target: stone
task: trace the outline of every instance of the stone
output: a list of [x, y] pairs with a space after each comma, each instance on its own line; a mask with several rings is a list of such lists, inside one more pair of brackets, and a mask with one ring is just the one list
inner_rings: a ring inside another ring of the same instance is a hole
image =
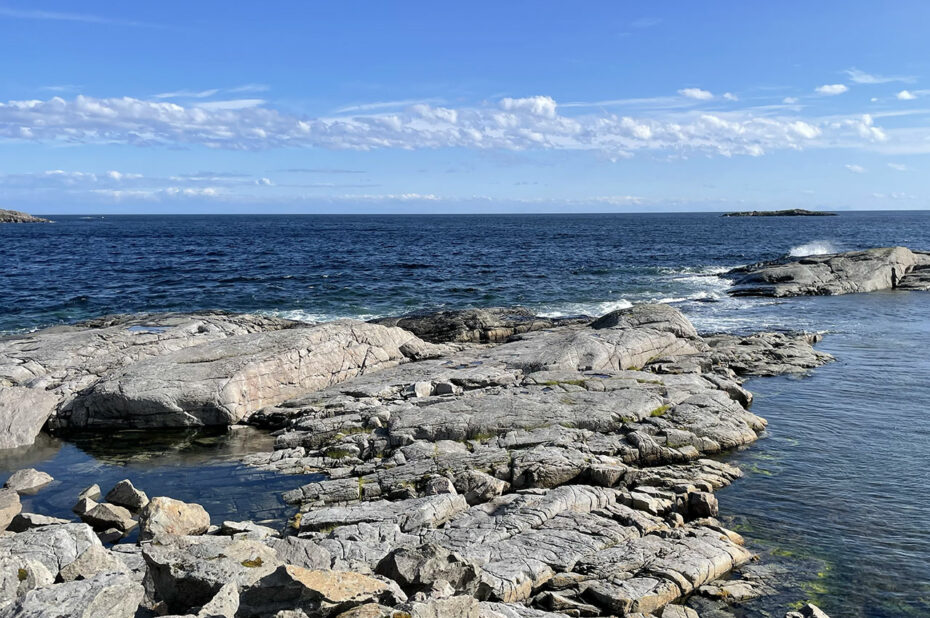
[[101, 546], [91, 545], [73, 561], [61, 569], [60, 574], [61, 579], [66, 582], [81, 579], [89, 579], [100, 573], [128, 573], [129, 569], [119, 557]]
[[[49, 417], [55, 410], [60, 400], [58, 396], [45, 390], [12, 385], [0, 388], [0, 449], [9, 449], [32, 444]], [[2, 378], [2, 369], [0, 369], [0, 378]]]
[[239, 538], [253, 538], [259, 540], [279, 535], [278, 531], [269, 527], [260, 525], [250, 521], [237, 522], [231, 521], [224, 521], [218, 533], [223, 535], [232, 536]]
[[55, 582], [55, 575], [40, 561], [26, 555], [2, 555], [0, 559], [0, 611], [30, 590], [50, 586]]
[[17, 515], [21, 512], [22, 508], [18, 493], [14, 490], [10, 489], [0, 489], [0, 531], [6, 530], [9, 525]]
[[80, 515], [82, 521], [89, 524], [96, 530], [102, 531], [112, 528], [125, 532], [132, 529], [137, 525], [136, 521], [132, 519], [132, 514], [126, 509], [122, 507], [106, 503], [100, 503], [95, 506], [86, 512]]
[[708, 517], [716, 517], [719, 511], [718, 502], [713, 493], [707, 492], [692, 492], [688, 494], [687, 510], [688, 516], [692, 519], [696, 519]]
[[67, 524], [72, 522], [66, 519], [30, 513], [18, 513], [8, 525], [7, 529], [12, 532], [21, 532], [35, 528], [51, 525]]
[[342, 320], [319, 325], [238, 335], [140, 360], [101, 379], [75, 400], [69, 424], [75, 426], [174, 427], [235, 424], [261, 409], [370, 371], [438, 354], [442, 349], [424, 342], [404, 330], [349, 320]]
[[430, 599], [423, 601], [414, 601], [400, 606], [400, 610], [407, 613], [412, 618], [481, 618], [481, 607], [477, 599], [471, 596], [462, 595], [439, 599]]
[[98, 502], [88, 497], [82, 497], [78, 501], [72, 509], [73, 512], [78, 515], [81, 516], [97, 506]]
[[27, 556], [41, 562], [56, 577], [61, 569], [69, 564], [90, 547], [101, 545], [91, 527], [81, 523], [51, 525], [28, 530], [9, 536], [0, 536], [0, 555]]
[[699, 614], [693, 609], [680, 605], [669, 604], [664, 608], [658, 618], [700, 618]]
[[163, 599], [171, 611], [183, 612], [210, 602], [225, 584], [234, 583], [242, 589], [256, 582], [273, 572], [281, 564], [273, 549], [256, 540], [240, 540], [219, 536], [165, 536], [143, 545], [143, 556], [148, 567], [150, 580], [159, 598]]
[[94, 484], [81, 491], [78, 495], [78, 499], [81, 500], [87, 498], [91, 500], [96, 502], [100, 501], [102, 493], [100, 488], [98, 484]]
[[223, 585], [210, 601], [200, 608], [197, 614], [197, 618], [235, 618], [239, 609], [239, 594], [238, 585], [234, 583], [228, 583]]
[[143, 586], [135, 582], [123, 573], [105, 573], [89, 579], [73, 581], [51, 586], [37, 588], [27, 592], [13, 603], [0, 610], [0, 618], [60, 618], [64, 616], [76, 618], [134, 618], [145, 593]]
[[[57, 326], [0, 340], [0, 431], [0, 449], [31, 445], [45, 424], [52, 430], [71, 425], [72, 404], [76, 396], [105, 375], [145, 358], [236, 335], [290, 327], [294, 322], [261, 316], [237, 315], [220, 312], [203, 312], [194, 314], [170, 314], [123, 316], [107, 316], [71, 326]], [[74, 422], [83, 426], [87, 418], [78, 416]]]
[[388, 583], [359, 573], [324, 570], [311, 570], [289, 565], [284, 565], [250, 586], [243, 588], [240, 594], [240, 612], [245, 615], [266, 615], [279, 610], [299, 608], [313, 615], [333, 616], [359, 605], [377, 603], [394, 606], [407, 600], [400, 590]]
[[420, 592], [427, 592], [441, 582], [450, 585], [455, 592], [473, 595], [479, 590], [480, 575], [476, 566], [459, 555], [435, 544], [426, 544], [416, 547], [402, 547], [392, 552], [378, 564], [375, 572], [397, 582], [408, 596]]
[[487, 502], [495, 497], [500, 495], [510, 487], [508, 483], [479, 470], [466, 470], [455, 476], [454, 485], [457, 492], [463, 495], [467, 503], [471, 505]]
[[917, 254], [904, 247], [886, 247], [829, 255], [809, 256], [794, 262], [768, 262], [735, 269], [728, 274], [736, 279], [728, 293], [735, 296], [766, 296], [777, 297], [807, 295], [830, 295], [869, 292], [892, 289], [892, 272], [904, 282], [914, 267], [925, 264], [923, 254]]
[[808, 603], [803, 606], [797, 611], [788, 612], [785, 618], [829, 618], [829, 616], [818, 607], [815, 605]]
[[520, 307], [507, 308], [501, 307], [458, 310], [431, 313], [416, 313], [397, 318], [382, 318], [372, 321], [383, 325], [400, 327], [413, 333], [422, 339], [433, 343], [462, 342], [484, 343], [505, 341], [514, 335], [585, 321], [586, 318], [548, 318], [538, 317], [528, 309]]
[[105, 500], [109, 503], [124, 507], [133, 512], [138, 512], [147, 504], [149, 500], [146, 494], [142, 491], [135, 488], [130, 480], [124, 479], [116, 484], [106, 495]]
[[4, 488], [12, 489], [21, 495], [27, 494], [29, 495], [34, 494], [49, 484], [54, 480], [52, 476], [46, 473], [31, 468], [19, 470], [13, 473], [4, 484]]
[[184, 502], [165, 497], [155, 497], [145, 505], [139, 516], [140, 534], [140, 540], [145, 540], [167, 536], [200, 535], [206, 533], [210, 525], [210, 517], [206, 510], [198, 504]]
[[314, 570], [326, 569], [332, 565], [332, 558], [329, 552], [317, 543], [309, 539], [288, 536], [281, 538], [269, 538], [264, 542], [274, 550], [280, 562]]

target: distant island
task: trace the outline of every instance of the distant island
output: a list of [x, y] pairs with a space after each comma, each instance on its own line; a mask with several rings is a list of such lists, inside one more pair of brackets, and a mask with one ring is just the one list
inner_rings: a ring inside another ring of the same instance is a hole
[[813, 211], [802, 209], [787, 209], [789, 210], [766, 211], [749, 211], [726, 213], [721, 216], [726, 217], [743, 217], [766, 216], [836, 216], [836, 213]]
[[51, 223], [52, 221], [48, 219], [33, 216], [23, 212], [11, 210], [0, 209], [0, 223]]

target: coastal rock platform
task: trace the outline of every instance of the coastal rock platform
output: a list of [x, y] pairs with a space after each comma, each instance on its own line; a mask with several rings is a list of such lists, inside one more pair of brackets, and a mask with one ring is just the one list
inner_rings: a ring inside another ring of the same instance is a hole
[[[430, 342], [400, 327], [348, 321], [309, 325], [268, 318], [217, 313], [106, 318], [75, 327], [56, 328], [0, 342], [1, 376], [17, 394], [45, 393], [49, 428], [248, 423], [275, 431], [274, 451], [245, 457], [250, 466], [313, 477], [284, 497], [298, 511], [284, 531], [246, 522], [211, 523], [202, 508], [138, 491], [143, 544], [103, 547], [91, 525], [21, 518], [38, 526], [0, 535], [5, 577], [0, 580], [0, 615], [44, 615], [65, 598], [84, 601], [118, 616], [147, 612], [193, 616], [411, 616], [432, 617], [695, 616], [680, 603], [754, 558], [738, 534], [721, 526], [714, 491], [738, 479], [741, 471], [712, 457], [755, 441], [767, 423], [749, 410], [753, 396], [741, 385], [746, 376], [803, 373], [833, 359], [813, 349], [817, 335], [761, 332], [750, 337], [701, 336], [683, 314], [668, 305], [639, 305], [597, 319], [550, 323], [540, 319], [503, 337], [500, 319], [468, 321], [459, 315], [428, 319], [425, 324], [466, 324], [466, 328], [428, 327]], [[130, 510], [103, 501], [92, 509], [121, 513], [123, 530], [137, 525]], [[105, 539], [111, 524], [85, 513], [84, 517]], [[64, 581], [72, 571], [83, 573], [80, 579]]]
[[930, 252], [913, 251], [905, 247], [888, 247], [836, 254], [811, 256], [790, 262], [779, 261], [759, 263], [735, 269], [727, 274], [735, 280], [729, 294], [736, 296], [758, 296], [779, 297], [809, 295], [831, 295], [889, 290], [895, 287], [908, 290], [930, 290]]

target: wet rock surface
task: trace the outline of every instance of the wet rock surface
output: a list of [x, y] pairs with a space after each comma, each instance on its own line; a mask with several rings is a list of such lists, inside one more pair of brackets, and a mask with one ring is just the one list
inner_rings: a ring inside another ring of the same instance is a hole
[[[329, 376], [301, 383], [294, 398], [269, 397], [271, 403], [242, 416], [251, 423], [275, 429], [275, 451], [246, 456], [247, 465], [294, 474], [314, 474], [314, 480], [284, 495], [298, 512], [284, 531], [252, 522], [228, 521], [212, 526], [204, 508], [163, 497], [147, 498], [144, 489], [121, 483], [102, 498], [98, 487], [82, 492], [78, 511], [91, 525], [35, 521], [23, 531], [1, 536], [0, 609], [40, 616], [66, 595], [120, 615], [147, 612], [205, 616], [418, 616], [429, 617], [694, 616], [680, 601], [692, 595], [721, 596], [753, 593], [752, 585], [719, 580], [754, 558], [739, 535], [721, 526], [714, 491], [738, 479], [741, 471], [710, 456], [755, 441], [766, 422], [748, 410], [752, 396], [740, 385], [745, 376], [807, 371], [832, 359], [812, 349], [816, 336], [767, 332], [750, 337], [700, 336], [681, 313], [665, 305], [643, 305], [596, 320], [512, 333], [500, 344], [470, 343], [432, 344], [396, 327], [355, 323], [322, 330], [306, 327], [257, 333], [285, 338], [298, 330], [304, 375]], [[175, 357], [157, 355], [106, 377], [134, 393], [136, 376]], [[140, 545], [103, 546], [137, 524], [133, 511], [139, 510]], [[75, 398], [87, 402], [102, 382], [90, 382]], [[337, 342], [303, 346], [311, 332]], [[211, 368], [217, 360], [212, 353], [202, 357]], [[67, 605], [64, 615], [85, 615]]]
[[838, 254], [810, 256], [793, 262], [765, 262], [735, 269], [727, 274], [736, 280], [729, 293], [736, 296], [763, 296], [778, 297], [808, 295], [830, 295], [888, 290], [894, 287], [911, 290], [930, 290], [930, 253], [910, 250], [904, 247], [887, 247]]

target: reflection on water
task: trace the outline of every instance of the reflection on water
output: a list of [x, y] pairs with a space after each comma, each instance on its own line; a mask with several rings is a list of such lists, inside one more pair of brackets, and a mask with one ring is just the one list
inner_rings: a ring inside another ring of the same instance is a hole
[[837, 356], [838, 362], [816, 370], [804, 380], [784, 377], [752, 380], [747, 386], [756, 395], [752, 411], [770, 420], [766, 436], [751, 447], [728, 457], [746, 472], [746, 477], [719, 493], [721, 512], [731, 525], [745, 535], [749, 547], [762, 553], [762, 562], [786, 567], [793, 575], [780, 587], [782, 594], [751, 603], [745, 615], [783, 614], [785, 604], [802, 596], [817, 603], [831, 616], [869, 617], [930, 616], [930, 470], [930, 294], [891, 293], [801, 300], [794, 306], [804, 321], [832, 331], [818, 347]]
[[42, 435], [34, 446], [7, 451], [0, 456], [0, 484], [16, 469], [31, 467], [51, 474], [56, 481], [35, 495], [22, 497], [23, 511], [76, 519], [71, 510], [81, 489], [96, 483], [104, 492], [126, 477], [150, 497], [166, 496], [203, 505], [210, 514], [213, 524], [226, 520], [251, 520], [282, 526], [292, 511], [281, 499], [282, 493], [311, 481], [311, 477], [285, 475], [257, 470], [240, 464], [238, 459], [247, 454], [272, 450], [273, 438], [266, 433], [249, 427], [241, 427], [228, 432], [213, 430], [186, 430], [166, 431], [144, 430], [115, 431], [69, 435], [66, 440]]

